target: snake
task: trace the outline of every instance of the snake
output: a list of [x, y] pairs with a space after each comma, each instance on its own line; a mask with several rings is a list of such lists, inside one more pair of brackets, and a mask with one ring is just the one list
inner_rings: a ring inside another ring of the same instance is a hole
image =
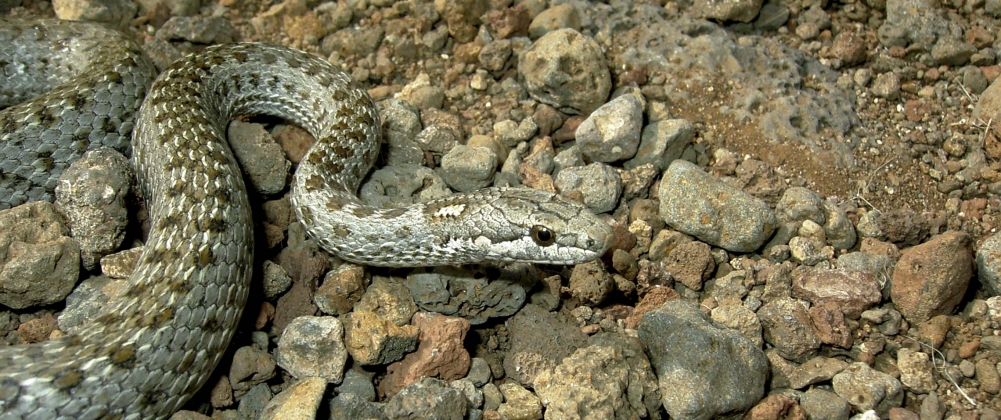
[[0, 90], [0, 100], [13, 102], [0, 112], [0, 199], [6, 208], [37, 200], [52, 200], [59, 173], [86, 151], [109, 146], [128, 154], [149, 212], [150, 232], [123, 294], [104, 305], [104, 310], [83, 330], [39, 343], [0, 347], [0, 419], [161, 419], [173, 414], [205, 384], [230, 342], [248, 296], [253, 268], [253, 220], [244, 180], [224, 133], [229, 120], [242, 115], [267, 115], [282, 118], [308, 131], [317, 140], [297, 166], [288, 194], [299, 222], [321, 247], [344, 260], [368, 266], [410, 267], [461, 264], [519, 262], [568, 265], [594, 260], [608, 249], [614, 236], [611, 226], [578, 202], [553, 193], [523, 187], [487, 188], [402, 207], [385, 208], [366, 205], [355, 194], [379, 154], [382, 125], [374, 102], [363, 87], [327, 60], [291, 48], [250, 42], [211, 46], [177, 61], [158, 74], [130, 37], [94, 24], [46, 20], [25, 22], [0, 20], [0, 69], [7, 81]]

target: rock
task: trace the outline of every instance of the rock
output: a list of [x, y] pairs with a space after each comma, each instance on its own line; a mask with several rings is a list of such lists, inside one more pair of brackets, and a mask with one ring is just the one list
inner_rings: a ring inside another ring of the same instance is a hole
[[757, 15], [762, 6], [763, 0], [728, 1], [718, 0], [707, 0], [694, 3], [694, 7], [692, 7], [692, 14], [697, 17], [705, 19], [724, 21], [728, 21], [751, 22]]
[[664, 408], [673, 418], [708, 419], [726, 413], [740, 412], [748, 409], [763, 396], [768, 367], [764, 353], [745, 337], [711, 321], [692, 303], [679, 299], [668, 302], [656, 310], [647, 313], [638, 327], [639, 337], [649, 355], [658, 377]]
[[473, 191], [491, 185], [499, 160], [491, 149], [482, 147], [474, 147], [463, 145], [457, 145], [442, 157], [440, 173], [447, 184], [456, 191], [463, 192]]
[[598, 306], [603, 303], [615, 288], [615, 283], [611, 274], [606, 271], [604, 265], [599, 261], [591, 261], [582, 264], [578, 264], [574, 267], [569, 280], [568, 285], [572, 296], [579, 299], [584, 303], [588, 305]]
[[626, 161], [623, 166], [627, 169], [633, 169], [643, 165], [650, 164], [662, 171], [668, 168], [673, 161], [680, 158], [693, 139], [695, 130], [692, 123], [683, 119], [668, 119], [651, 122], [643, 128], [639, 147], [635, 157]]
[[370, 280], [363, 267], [353, 264], [345, 263], [330, 271], [325, 274], [323, 281], [314, 294], [314, 302], [320, 310], [326, 314], [336, 316], [346, 314], [351, 311], [354, 305], [361, 299]]
[[48, 202], [34, 202], [0, 211], [0, 304], [13, 309], [20, 309], [51, 304], [64, 300], [78, 280], [80, 270], [80, 248], [77, 242], [67, 236], [69, 231], [54, 205]]
[[533, 420], [542, 419], [542, 412], [543, 404], [536, 395], [516, 383], [510, 382], [499, 385], [500, 392], [504, 395], [504, 402], [499, 405], [497, 412], [505, 419], [512, 419]]
[[475, 387], [482, 387], [492, 379], [490, 367], [485, 359], [478, 357], [471, 358], [471, 365], [468, 373], [466, 379], [472, 382]]
[[363, 365], [379, 365], [391, 363], [401, 359], [416, 348], [419, 334], [419, 330], [416, 326], [410, 325], [398, 326], [392, 322], [382, 318], [370, 311], [357, 310], [348, 314], [344, 317], [346, 330], [345, 337], [345, 344], [348, 352], [356, 363]]
[[851, 319], [858, 319], [862, 312], [877, 304], [881, 301], [880, 285], [874, 276], [868, 272], [837, 269], [827, 270], [816, 269], [803, 271], [792, 280], [792, 296], [808, 301], [815, 305], [838, 309], [847, 317]]
[[376, 313], [380, 317], [400, 326], [409, 324], [413, 316], [418, 309], [408, 288], [399, 282], [385, 277], [375, 276], [362, 298], [355, 306], [354, 311], [368, 311]]
[[581, 13], [574, 3], [564, 3], [544, 10], [537, 15], [531, 22], [529, 28], [529, 36], [533, 39], [537, 39], [542, 36], [551, 31], [566, 28], [573, 29], [579, 31], [581, 28], [582, 20]]
[[780, 355], [789, 360], [802, 362], [812, 357], [821, 345], [821, 341], [813, 329], [806, 302], [792, 298], [780, 298], [764, 304], [758, 311], [758, 316], [761, 321], [765, 341], [774, 346]]
[[269, 300], [275, 299], [288, 290], [292, 283], [292, 279], [285, 270], [281, 266], [270, 261], [266, 260], [263, 265], [262, 286], [265, 298]]
[[764, 202], [702, 171], [698, 166], [683, 160], [676, 160], [670, 165], [660, 185], [659, 195], [661, 199], [660, 216], [672, 227], [682, 232], [696, 237], [709, 244], [736, 252], [749, 252], [758, 249], [771, 235], [777, 225], [775, 215]]
[[890, 408], [899, 407], [902, 403], [904, 394], [902, 385], [898, 380], [887, 374], [874, 370], [864, 363], [856, 362], [851, 364], [839, 374], [835, 375], [832, 381], [834, 392], [846, 400], [859, 411], [876, 410], [881, 416], [885, 416]]
[[576, 140], [581, 152], [592, 161], [610, 163], [630, 158], [634, 156], [639, 145], [643, 118], [642, 114], [643, 106], [640, 98], [635, 95], [626, 94], [617, 97], [606, 103], [590, 114], [578, 127], [576, 131]]
[[400, 361], [387, 366], [387, 375], [378, 387], [384, 395], [394, 395], [401, 389], [416, 383], [423, 377], [434, 377], [444, 380], [454, 380], [464, 377], [468, 371], [471, 363], [469, 354], [463, 346], [466, 334], [470, 327], [469, 322], [462, 318], [449, 317], [432, 313], [420, 312], [414, 315], [413, 325], [420, 330], [418, 347], [416, 351], [407, 355]]
[[270, 388], [267, 384], [262, 383], [251, 388], [239, 401], [236, 416], [238, 418], [253, 418], [255, 419], [260, 417], [267, 403], [273, 398], [273, 394]]
[[1001, 296], [1001, 234], [994, 234], [982, 243], [976, 253], [976, 261], [978, 278], [991, 296]]
[[656, 378], [638, 339], [605, 333], [592, 337], [590, 346], [577, 350], [554, 368], [544, 370], [535, 378], [534, 388], [546, 409], [547, 416], [554, 418], [610, 419], [659, 418], [660, 394]]
[[936, 315], [951, 313], [966, 292], [972, 274], [972, 256], [969, 248], [971, 239], [965, 232], [951, 231], [937, 236], [923, 244], [904, 250], [894, 270], [891, 297], [897, 308], [908, 321], [915, 324], [923, 322]]
[[229, 381], [233, 391], [239, 396], [245, 393], [253, 387], [274, 377], [275, 373], [276, 361], [267, 351], [250, 346], [245, 346], [238, 349], [233, 356], [233, 361], [230, 366], [229, 375]]
[[702, 290], [703, 282], [710, 278], [716, 267], [715, 261], [712, 257], [711, 248], [705, 243], [694, 241], [689, 241], [677, 245], [668, 255], [665, 261], [667, 264], [666, 269], [675, 279], [694, 291]]
[[97, 268], [98, 262], [102, 257], [112, 253], [118, 249], [125, 237], [130, 213], [126, 206], [126, 199], [131, 191], [134, 175], [127, 158], [112, 148], [102, 148], [86, 152], [63, 172], [55, 189], [57, 206], [61, 208], [67, 220], [71, 234], [80, 246], [81, 261], [85, 269], [90, 270]]
[[281, 148], [270, 134], [261, 125], [235, 121], [227, 127], [227, 137], [237, 160], [251, 187], [261, 194], [272, 195], [281, 192], [285, 187], [291, 166], [291, 162], [287, 161]]
[[556, 367], [562, 359], [571, 354], [586, 343], [587, 337], [576, 325], [534, 304], [529, 304], [506, 322], [509, 332], [510, 349], [504, 357], [503, 364], [506, 375], [524, 385], [531, 385], [539, 371]]
[[851, 408], [848, 402], [833, 392], [818, 388], [811, 388], [801, 395], [799, 401], [801, 406], [807, 414], [810, 419], [821, 420], [847, 420], [851, 412]]
[[928, 354], [926, 353], [915, 351], [905, 347], [899, 350], [897, 356], [897, 366], [900, 372], [900, 382], [910, 391], [921, 394], [925, 394], [935, 390], [936, 386], [936, 382], [933, 373], [933, 367]]
[[711, 318], [715, 321], [729, 328], [739, 332], [749, 339], [759, 348], [763, 347], [762, 328], [760, 322], [756, 314], [745, 306], [741, 305], [730, 305], [726, 306], [720, 306], [712, 309], [711, 314]]
[[601, 213], [610, 212], [617, 207], [622, 190], [622, 180], [618, 173], [610, 166], [597, 161], [586, 166], [580, 167], [570, 167], [564, 168], [556, 175], [555, 184], [562, 195], [572, 197], [576, 195], [582, 198], [583, 204], [595, 213]]
[[261, 415], [260, 420], [311, 420], [315, 419], [327, 384], [325, 378], [311, 377], [302, 380], [287, 388], [273, 398], [265, 407]]
[[976, 362], [976, 378], [980, 383], [980, 389], [987, 393], [997, 395], [1001, 390], [1001, 374], [1000, 376], [996, 364], [991, 362], [989, 359], [981, 359]]
[[348, 355], [343, 342], [343, 328], [340, 321], [333, 317], [313, 317], [306, 316], [297, 318], [289, 323], [278, 342], [277, 353], [277, 364], [297, 378], [321, 377], [330, 383], [340, 383], [343, 378], [343, 371]]
[[756, 404], [744, 417], [745, 420], [807, 420], [806, 413], [795, 400], [787, 396], [778, 394], [768, 396]]
[[816, 332], [822, 343], [847, 349], [851, 348], [854, 340], [852, 330], [845, 321], [845, 317], [841, 311], [837, 308], [830, 308], [823, 306], [815, 306], [810, 308], [810, 317]]
[[401, 390], [386, 403], [383, 409], [384, 416], [390, 420], [424, 419], [429, 420], [463, 420], [467, 412], [467, 401], [461, 392], [450, 387], [443, 381], [432, 378], [424, 378], [419, 381]]
[[366, 401], [375, 401], [377, 396], [376, 391], [371, 378], [357, 370], [353, 369], [349, 369], [345, 371], [344, 379], [341, 384], [335, 387], [335, 392], [339, 395], [348, 394], [352, 394]]
[[329, 408], [330, 412], [329, 419], [368, 419], [383, 420], [386, 418], [383, 414], [382, 409], [383, 405], [368, 401], [358, 395], [357, 394], [339, 394], [330, 400]]
[[518, 74], [524, 78], [527, 91], [534, 99], [552, 106], [565, 113], [587, 115], [604, 103], [611, 89], [611, 79], [601, 48], [596, 42], [573, 29], [566, 28], [549, 32], [540, 38], [521, 54], [518, 64]]
[[790, 388], [797, 389], [801, 389], [813, 384], [821, 382], [828, 381], [847, 367], [848, 363], [838, 359], [820, 356], [811, 359], [799, 366], [789, 373]]
[[429, 272], [413, 272], [402, 283], [411, 293], [418, 307], [424, 310], [467, 319], [473, 325], [480, 325], [492, 318], [508, 317], [516, 313], [526, 302], [526, 288], [530, 288], [538, 276], [533, 267], [526, 265], [512, 265], [496, 272], [470, 271], [471, 267], [438, 267]]

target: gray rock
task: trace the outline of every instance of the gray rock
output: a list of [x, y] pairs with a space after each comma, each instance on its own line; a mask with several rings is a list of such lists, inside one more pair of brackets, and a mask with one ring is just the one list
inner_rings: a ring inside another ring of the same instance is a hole
[[827, 244], [831, 245], [837, 250], [851, 249], [857, 241], [857, 234], [854, 226], [844, 210], [828, 201], [823, 201], [822, 206], [826, 220], [823, 224], [823, 228], [827, 239]]
[[[948, 19], [944, 15], [944, 11], [928, 0], [902, 0], [886, 2], [886, 23], [887, 29], [880, 28], [879, 35], [880, 40], [886, 48], [897, 45], [903, 46], [910, 42], [925, 46], [926, 50], [931, 49], [934, 42], [941, 37], [949, 35], [950, 31]], [[898, 41], [892, 41], [887, 38], [890, 34], [884, 35], [883, 33], [891, 28], [902, 33], [904, 45]]]
[[494, 124], [493, 128], [496, 140], [500, 142], [507, 147], [514, 147], [520, 143], [530, 140], [538, 130], [538, 126], [532, 118], [525, 118], [519, 123], [509, 120], [504, 120]]
[[418, 109], [402, 99], [394, 98], [378, 102], [379, 112], [383, 122], [383, 135], [386, 141], [386, 151], [382, 153], [386, 159], [386, 166], [392, 166], [407, 164], [420, 165], [424, 158], [423, 151], [414, 139], [422, 128]]
[[900, 79], [894, 72], [887, 72], [877, 75], [870, 89], [871, 93], [879, 98], [894, 99], [899, 95], [900, 89]]
[[673, 418], [704, 419], [744, 412], [762, 397], [768, 372], [768, 362], [763, 352], [744, 336], [711, 321], [693, 304], [681, 299], [676, 299], [645, 315], [638, 328], [639, 337], [649, 355], [658, 377], [664, 408]]
[[881, 302], [881, 287], [875, 276], [864, 271], [814, 269], [801, 271], [799, 275], [794, 278], [792, 285], [792, 296], [811, 302], [814, 306], [825, 306], [829, 308], [838, 308], [847, 318], [858, 319], [862, 312]]
[[157, 38], [170, 41], [181, 40], [201, 44], [233, 43], [238, 36], [237, 32], [228, 19], [221, 16], [174, 16], [161, 26], [156, 34]]
[[613, 211], [617, 206], [622, 190], [622, 180], [618, 173], [610, 166], [597, 161], [586, 166], [565, 168], [556, 175], [555, 184], [559, 191], [564, 195], [580, 194], [586, 207], [595, 213], [603, 213]]
[[750, 22], [757, 16], [764, 0], [748, 0], [738, 1], [716, 0], [701, 0], [695, 1], [691, 10], [693, 15], [700, 18], [724, 21], [729, 21]]
[[623, 419], [648, 418], [659, 419], [660, 395], [656, 377], [638, 339], [610, 333], [604, 333], [591, 338], [589, 346], [579, 349], [564, 359], [556, 368], [543, 370], [534, 380], [534, 388], [546, 409], [547, 416], [558, 418], [572, 418], [577, 413], [588, 412], [593, 419]]
[[356, 419], [371, 419], [382, 420], [386, 419], [382, 411], [383, 405], [365, 400], [364, 398], [354, 394], [346, 393], [348, 394], [339, 394], [330, 401], [330, 413], [329, 420]]
[[647, 164], [651, 164], [663, 171], [675, 160], [681, 158], [682, 154], [691, 143], [694, 136], [694, 127], [689, 121], [682, 119], [666, 119], [653, 122], [642, 129], [640, 144], [635, 158], [629, 160], [624, 163], [625, 168], [632, 169]]
[[480, 325], [492, 318], [513, 316], [524, 304], [527, 296], [526, 290], [532, 288], [539, 274], [529, 265], [515, 265], [496, 272], [471, 272], [467, 268], [447, 267], [437, 267], [430, 272], [417, 272], [409, 274], [403, 283], [410, 291], [418, 308], [451, 316], [465, 317], [472, 325]]
[[343, 340], [343, 328], [340, 321], [333, 317], [299, 317], [288, 324], [278, 342], [277, 353], [277, 363], [292, 375], [299, 378], [312, 377], [322, 377], [330, 383], [340, 383], [343, 378], [343, 373], [348, 354], [345, 348]]
[[585, 36], [573, 29], [566, 28], [549, 32], [540, 38], [521, 54], [518, 61], [518, 74], [524, 79], [529, 95], [540, 102], [550, 105], [565, 113], [572, 114], [589, 114], [605, 102], [611, 89], [611, 78], [600, 46], [592, 39]]
[[442, 158], [440, 175], [451, 188], [461, 192], [467, 192], [490, 186], [499, 161], [497, 156], [491, 149], [483, 147], [472, 147], [464, 145], [457, 145]]
[[801, 389], [813, 384], [830, 380], [835, 375], [848, 366], [848, 363], [838, 359], [820, 356], [816, 356], [791, 371], [788, 375], [790, 383], [790, 388], [797, 389]]
[[276, 298], [288, 290], [292, 283], [292, 280], [288, 273], [280, 265], [276, 264], [269, 260], [266, 260], [263, 265], [262, 286], [265, 298], [271, 300]]
[[782, 357], [792, 361], [803, 362], [813, 356], [820, 347], [822, 343], [814, 330], [806, 302], [791, 298], [780, 298], [767, 303], [758, 310], [758, 315], [763, 327], [763, 334], [765, 341], [772, 345]]
[[976, 262], [978, 270], [977, 274], [980, 281], [991, 296], [1001, 296], [1001, 234], [994, 234], [982, 243], [976, 252]]
[[475, 387], [482, 387], [486, 384], [491, 381], [492, 377], [490, 368], [488, 363], [485, 359], [478, 357], [471, 358], [471, 365], [466, 378], [472, 382]]
[[851, 412], [851, 408], [847, 401], [836, 394], [830, 391], [818, 388], [811, 388], [804, 393], [800, 398], [799, 403], [810, 419], [819, 420], [848, 420]]
[[578, 127], [575, 134], [577, 145], [583, 154], [592, 161], [610, 163], [630, 158], [635, 155], [640, 142], [640, 131], [642, 127], [643, 117], [642, 112], [643, 106], [640, 99], [633, 95], [621, 95], [606, 103], [590, 114]]
[[968, 63], [970, 58], [977, 50], [974, 46], [960, 40], [951, 36], [947, 36], [939, 39], [934, 45], [931, 50], [931, 56], [933, 61], [938, 65], [961, 66]]
[[270, 388], [267, 384], [262, 383], [253, 387], [239, 400], [239, 404], [237, 410], [237, 418], [244, 419], [256, 419], [260, 418], [267, 403], [272, 399], [274, 395]]
[[280, 146], [275, 141], [273, 137], [260, 125], [235, 121], [228, 126], [227, 137], [234, 154], [251, 186], [257, 191], [265, 195], [273, 195], [282, 191], [286, 184], [291, 166]]
[[461, 392], [448, 386], [444, 381], [432, 378], [423, 378], [418, 382], [406, 387], [388, 401], [383, 408], [383, 413], [387, 419], [394, 420], [424, 419], [431, 420], [463, 420], [467, 412], [467, 400]]
[[459, 145], [460, 139], [454, 128], [438, 124], [433, 124], [426, 127], [417, 134], [415, 141], [422, 150], [438, 154], [443, 154], [448, 153]]
[[125, 237], [130, 213], [126, 206], [126, 199], [131, 191], [134, 175], [127, 158], [112, 148], [102, 148], [85, 153], [68, 167], [59, 178], [60, 182], [56, 187], [56, 203], [65, 215], [72, 235], [80, 245], [81, 261], [86, 270], [94, 270], [103, 256], [111, 254], [118, 249]]
[[777, 225], [775, 215], [763, 201], [706, 173], [696, 165], [682, 160], [675, 160], [668, 169], [660, 185], [659, 195], [661, 200], [660, 215], [672, 227], [684, 233], [694, 236], [707, 243], [735, 252], [749, 252], [758, 249], [771, 235]]
[[66, 298], [79, 278], [80, 270], [80, 247], [76, 241], [68, 237], [69, 230], [53, 204], [48, 202], [32, 202], [9, 209], [0, 211], [0, 304], [13, 309], [20, 309], [56, 303]]
[[533, 39], [537, 39], [542, 36], [551, 31], [566, 28], [577, 30], [581, 30], [582, 20], [581, 12], [575, 4], [571, 3], [563, 3], [544, 10], [535, 16], [529, 26], [529, 36]]
[[584, 166], [583, 154], [577, 145], [573, 145], [558, 152], [554, 159], [554, 172], [558, 173], [566, 168]]
[[937, 386], [933, 371], [933, 366], [929, 355], [926, 353], [915, 351], [905, 347], [899, 350], [897, 356], [897, 367], [900, 372], [900, 381], [906, 389], [916, 393], [925, 394], [935, 390]]
[[712, 309], [711, 314], [712, 320], [739, 332], [754, 343], [756, 347], [761, 348], [764, 343], [762, 336], [762, 326], [756, 314], [745, 306], [741, 305], [729, 305], [727, 306], [720, 306]]
[[359, 189], [359, 198], [367, 204], [379, 207], [394, 207], [405, 206], [419, 202], [424, 202], [450, 195], [452, 192], [439, 174], [427, 167], [415, 164], [403, 164], [395, 166], [386, 166], [373, 172]]
[[531, 385], [538, 373], [545, 369], [554, 368], [564, 358], [586, 343], [587, 337], [577, 325], [534, 304], [528, 304], [507, 322], [511, 347], [504, 357], [503, 366], [506, 375], [524, 385]]
[[793, 222], [802, 222], [806, 220], [810, 220], [820, 225], [826, 224], [826, 217], [825, 213], [822, 209], [823, 205], [823, 201], [820, 196], [811, 190], [801, 187], [790, 187], [783, 194], [776, 206], [775, 212], [777, 220], [782, 223]]
[[888, 374], [877, 371], [862, 362], [854, 362], [840, 373], [834, 376], [832, 380], [834, 392], [846, 400], [859, 411], [875, 410], [881, 416], [886, 416], [890, 408], [901, 406], [904, 394], [902, 384], [896, 379]]
[[790, 16], [790, 10], [786, 5], [776, 2], [768, 2], [762, 6], [754, 23], [755, 28], [761, 30], [776, 30], [785, 25]]
[[343, 380], [341, 384], [334, 389], [338, 395], [348, 394], [352, 394], [365, 401], [375, 401], [377, 394], [371, 378], [353, 369], [349, 369], [345, 371]]

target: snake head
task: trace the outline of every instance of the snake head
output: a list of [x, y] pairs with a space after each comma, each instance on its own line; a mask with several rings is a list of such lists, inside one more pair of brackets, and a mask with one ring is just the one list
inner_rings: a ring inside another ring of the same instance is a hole
[[511, 229], [493, 233], [493, 239], [486, 239], [485, 235], [473, 241], [487, 249], [488, 259], [498, 261], [511, 261], [550, 264], [578, 264], [601, 257], [612, 243], [614, 235], [613, 228], [581, 204], [556, 194], [527, 188], [497, 188], [480, 191], [488, 197], [485, 201], [492, 217], [505, 218]]

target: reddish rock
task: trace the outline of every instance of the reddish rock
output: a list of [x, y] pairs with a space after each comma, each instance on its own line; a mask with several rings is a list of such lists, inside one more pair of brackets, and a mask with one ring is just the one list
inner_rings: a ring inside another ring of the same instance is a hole
[[433, 377], [448, 381], [463, 378], [471, 366], [471, 357], [463, 345], [466, 334], [471, 326], [465, 318], [452, 317], [426, 312], [418, 312], [413, 317], [412, 324], [420, 329], [419, 344], [416, 351], [407, 355], [404, 359], [388, 366], [386, 378], [379, 385], [380, 392], [388, 396], [394, 395], [407, 386], [416, 382], [424, 377]]
[[814, 306], [809, 310], [810, 317], [815, 329], [816, 333], [823, 343], [847, 349], [851, 349], [853, 342], [853, 338], [851, 328], [846, 324], [844, 316], [841, 311], [835, 308], [833, 310], [823, 306]]
[[879, 303], [881, 299], [880, 285], [875, 276], [870, 273], [862, 271], [839, 269], [829, 270], [805, 270], [792, 281], [792, 296], [806, 300], [817, 306], [824, 306], [830, 308], [838, 308], [846, 316], [851, 319], [858, 319], [863, 311]]
[[517, 5], [503, 10], [487, 12], [484, 17], [494, 30], [498, 39], [505, 39], [517, 35], [527, 35], [527, 31], [531, 22], [531, 17], [523, 5]]
[[894, 407], [889, 410], [888, 414], [889, 420], [919, 420], [919, 416], [918, 414], [904, 408], [898, 407]]
[[796, 401], [784, 395], [778, 394], [768, 396], [762, 400], [744, 416], [744, 420], [806, 420], [807, 416], [804, 410], [800, 407]]
[[21, 324], [17, 329], [18, 335], [24, 344], [36, 343], [48, 340], [51, 334], [57, 327], [57, 321], [51, 314], [47, 313], [44, 316], [27, 321]]
[[967, 359], [973, 357], [976, 353], [980, 346], [980, 341], [978, 337], [973, 339], [965, 342], [960, 346], [958, 351], [959, 357], [963, 359]]
[[951, 313], [965, 293], [973, 273], [972, 269], [973, 263], [970, 238], [965, 232], [950, 231], [935, 237], [923, 244], [904, 250], [894, 270], [891, 297], [898, 310], [910, 322], [915, 324], [924, 322], [936, 315]]
[[698, 291], [702, 289], [704, 281], [709, 278], [716, 267], [709, 245], [696, 241], [679, 244], [668, 256], [666, 260], [667, 265], [666, 270], [671, 273], [674, 278], [692, 290]]
[[657, 309], [665, 303], [672, 300], [680, 298], [680, 296], [673, 288], [658, 286], [650, 289], [642, 298], [631, 315], [626, 318], [626, 326], [633, 329], [637, 328], [643, 316], [648, 312]]

